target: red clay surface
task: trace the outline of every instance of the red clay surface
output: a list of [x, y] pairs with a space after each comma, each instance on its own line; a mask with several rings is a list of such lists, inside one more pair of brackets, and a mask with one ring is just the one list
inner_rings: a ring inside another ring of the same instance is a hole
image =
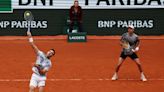
[[[139, 80], [140, 76], [137, 68], [134, 62], [127, 58], [120, 70], [119, 75], [120, 80], [115, 81], [111, 81], [110, 78], [112, 77], [114, 70], [116, 64], [120, 53], [121, 48], [120, 48], [118, 39], [106, 40], [100, 39], [102, 40], [90, 40], [86, 43], [69, 43], [65, 40], [49, 40], [43, 39], [45, 40], [35, 40], [36, 45], [38, 46], [40, 50], [46, 51], [52, 48], [56, 48], [56, 56], [52, 58], [53, 67], [51, 69], [48, 74], [48, 79], [46, 87], [45, 92], [163, 92], [164, 88], [164, 48], [163, 50], [164, 44], [164, 40], [147, 40], [141, 39], [141, 45], [140, 52], [138, 52], [141, 61], [146, 75], [148, 79], [148, 82], [142, 82]], [[28, 92], [29, 79], [30, 79], [32, 71], [31, 72], [32, 63], [35, 62], [36, 57], [32, 49], [27, 40], [3, 40], [7, 38], [1, 37], [0, 46], [0, 63], [1, 61], [0, 68], [0, 92]]]

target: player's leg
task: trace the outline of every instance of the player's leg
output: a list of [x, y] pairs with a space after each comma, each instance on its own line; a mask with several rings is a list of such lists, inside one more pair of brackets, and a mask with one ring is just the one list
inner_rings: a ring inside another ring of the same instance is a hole
[[130, 56], [131, 58], [131, 60], [132, 58], [135, 62], [141, 74], [141, 80], [143, 81], [147, 81], [147, 80], [144, 74], [141, 63], [136, 53], [134, 53]]
[[37, 86], [37, 79], [35, 75], [33, 74], [32, 74], [29, 86], [29, 92], [34, 92], [34, 91]]
[[143, 81], [147, 81], [146, 77], [145, 76], [142, 68], [141, 63], [139, 59], [140, 58], [136, 58], [135, 60], [134, 58], [135, 63], [136, 63], [141, 74], [141, 80]]
[[38, 84], [39, 90], [39, 92], [44, 92], [45, 82], [45, 80], [41, 80], [41, 82], [40, 80]]
[[34, 86], [30, 86], [29, 92], [34, 92], [35, 88]]
[[118, 73], [119, 70], [122, 64], [125, 59], [121, 57], [120, 57], [117, 65], [116, 66], [115, 72]]
[[117, 80], [118, 78], [118, 72], [120, 68], [127, 56], [123, 54], [125, 53], [122, 52], [118, 61], [118, 64], [116, 66], [114, 75], [113, 75], [111, 80]]
[[42, 87], [39, 87], [39, 92], [44, 92], [44, 86], [40, 86]]
[[140, 72], [144, 72], [143, 71], [140, 60], [138, 59], [140, 58], [138, 58], [134, 59], [134, 60]]
[[117, 80], [118, 78], [118, 72], [124, 60], [122, 57], [120, 57], [117, 65], [116, 66], [114, 75], [113, 75], [111, 80]]

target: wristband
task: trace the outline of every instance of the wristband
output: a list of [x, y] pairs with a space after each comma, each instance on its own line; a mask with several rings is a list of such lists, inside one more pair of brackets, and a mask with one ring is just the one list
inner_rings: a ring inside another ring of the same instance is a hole
[[29, 39], [29, 42], [33, 42], [33, 38], [31, 36]]
[[139, 47], [137, 47], [136, 46], [135, 51], [138, 51], [139, 49]]

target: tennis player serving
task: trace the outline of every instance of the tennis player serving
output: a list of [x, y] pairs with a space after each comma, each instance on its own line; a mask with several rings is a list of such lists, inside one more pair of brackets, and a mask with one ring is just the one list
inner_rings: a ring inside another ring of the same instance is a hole
[[134, 27], [131, 25], [129, 25], [128, 28], [128, 32], [127, 32], [123, 34], [121, 39], [120, 42], [121, 46], [123, 47], [118, 63], [116, 67], [115, 73], [114, 74], [111, 80], [117, 80], [118, 78], [118, 73], [119, 69], [123, 62], [126, 58], [126, 57], [130, 57], [134, 62], [135, 60], [136, 65], [137, 65], [139, 70], [141, 74], [141, 80], [143, 81], [147, 81], [147, 80], [144, 74], [140, 61], [137, 54], [136, 53], [138, 50], [139, 52], [139, 45], [140, 41], [138, 37], [134, 32]]
[[55, 55], [55, 51], [54, 49], [50, 49], [47, 53], [48, 54], [45, 54], [37, 48], [37, 46], [35, 45], [30, 31], [27, 31], [27, 34], [29, 38], [28, 37], [29, 41], [29, 42], [34, 50], [37, 56], [36, 62], [35, 63], [33, 67], [32, 68], [33, 73], [31, 77], [30, 83], [29, 87], [30, 85], [30, 89], [29, 92], [34, 92], [35, 88], [37, 87], [39, 88], [39, 92], [44, 92], [45, 83], [46, 79], [46, 74], [49, 70], [52, 65], [51, 62], [50, 58], [54, 55]]

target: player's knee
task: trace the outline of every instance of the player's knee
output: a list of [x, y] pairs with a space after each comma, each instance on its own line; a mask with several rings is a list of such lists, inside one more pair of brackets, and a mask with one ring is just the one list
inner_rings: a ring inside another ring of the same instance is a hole
[[28, 92], [34, 92], [35, 88], [36, 87], [30, 86], [30, 91]]
[[120, 67], [121, 65], [121, 63], [119, 63], [118, 62], [117, 67]]
[[123, 61], [124, 59], [125, 58], [119, 57], [119, 61]]
[[44, 92], [44, 87], [39, 87], [39, 92]]
[[117, 65], [117, 66], [121, 66], [123, 62], [124, 61], [119, 61]]
[[141, 63], [139, 59], [138, 58], [136, 59], [133, 60], [137, 63], [135, 64], [141, 65]]
[[141, 63], [140, 62], [136, 62], [137, 66], [141, 66]]
[[29, 92], [34, 92], [34, 89], [30, 89]]

